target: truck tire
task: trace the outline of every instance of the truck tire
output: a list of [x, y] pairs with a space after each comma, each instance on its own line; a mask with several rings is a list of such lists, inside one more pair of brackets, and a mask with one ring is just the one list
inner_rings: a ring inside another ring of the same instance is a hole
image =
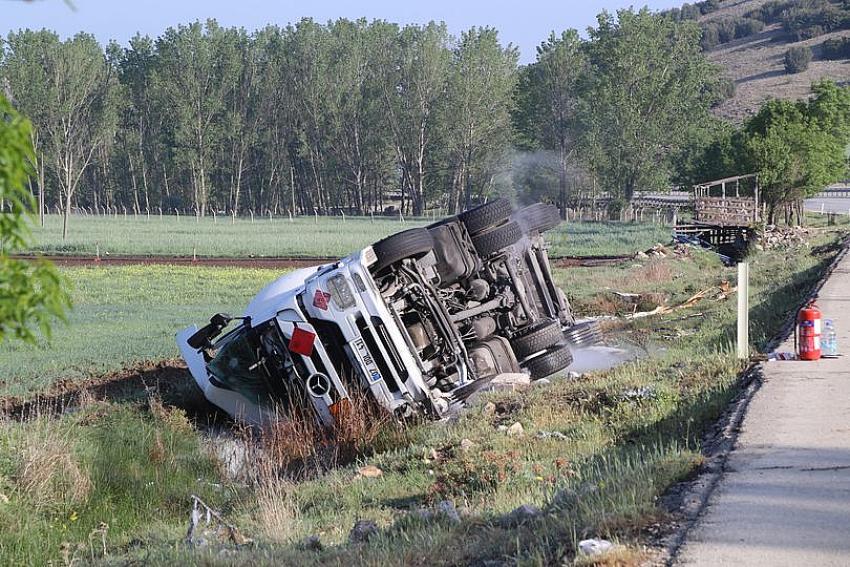
[[414, 228], [388, 237], [373, 245], [373, 249], [377, 258], [377, 262], [371, 268], [373, 272], [379, 272], [387, 267], [407, 258], [420, 258], [434, 249], [434, 241], [432, 235], [426, 228]]
[[557, 227], [562, 221], [559, 210], [556, 206], [542, 203], [536, 203], [521, 210], [518, 215], [527, 233], [532, 233], [534, 232], [543, 233]]
[[537, 380], [549, 376], [565, 369], [572, 363], [573, 359], [569, 346], [564, 344], [553, 346], [543, 354], [530, 360], [526, 365], [533, 379]]
[[507, 199], [501, 198], [467, 211], [460, 214], [459, 217], [465, 226], [470, 235], [474, 236], [479, 234], [490, 228], [497, 226], [505, 222], [509, 218], [512, 213], [512, 205]]
[[478, 254], [483, 258], [519, 242], [524, 237], [520, 227], [516, 222], [512, 221], [476, 236], [472, 237], [473, 244]]
[[559, 322], [549, 319], [545, 319], [527, 328], [523, 333], [516, 337], [511, 341], [511, 345], [518, 360], [521, 360], [531, 355], [547, 349], [555, 345], [564, 340], [564, 335]]

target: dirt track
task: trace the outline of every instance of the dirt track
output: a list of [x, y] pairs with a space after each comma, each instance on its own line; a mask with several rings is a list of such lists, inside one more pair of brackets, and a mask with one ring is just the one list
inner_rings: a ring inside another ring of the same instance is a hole
[[[111, 266], [134, 265], [165, 265], [190, 266], [289, 269], [309, 267], [334, 262], [338, 258], [318, 257], [197, 257], [179, 256], [130, 256], [112, 255], [99, 257], [79, 255], [12, 255], [13, 259], [31, 260], [37, 258], [43, 258], [61, 266]], [[631, 259], [631, 255], [625, 256], [592, 256], [556, 258], [552, 260], [555, 267], [591, 267], [616, 264]]]

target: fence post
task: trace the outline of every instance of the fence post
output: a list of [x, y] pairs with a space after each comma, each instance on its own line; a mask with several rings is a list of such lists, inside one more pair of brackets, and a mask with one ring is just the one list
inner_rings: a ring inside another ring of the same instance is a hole
[[749, 262], [742, 262], [738, 264], [738, 273], [737, 306], [738, 311], [737, 322], [737, 358], [745, 360], [749, 358]]

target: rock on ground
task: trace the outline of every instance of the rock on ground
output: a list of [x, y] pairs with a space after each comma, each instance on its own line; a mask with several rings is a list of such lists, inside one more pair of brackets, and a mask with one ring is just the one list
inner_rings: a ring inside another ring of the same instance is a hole
[[373, 520], [358, 520], [352, 528], [349, 534], [349, 541], [354, 544], [366, 542], [378, 533], [378, 526]]

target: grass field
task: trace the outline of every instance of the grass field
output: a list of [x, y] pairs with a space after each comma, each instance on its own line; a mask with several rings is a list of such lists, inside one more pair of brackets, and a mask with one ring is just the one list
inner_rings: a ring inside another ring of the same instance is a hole
[[103, 268], [62, 268], [63, 272], [73, 284], [73, 307], [67, 324], [56, 324], [51, 342], [33, 346], [7, 341], [0, 346], [0, 395], [25, 395], [34, 393], [60, 379], [77, 380], [117, 370], [136, 363], [174, 358], [178, 353], [174, 340], [175, 332], [193, 323], [202, 324], [213, 314], [219, 312], [241, 313], [251, 299], [265, 284], [279, 276], [279, 272], [270, 270], [156, 266], [122, 266]]
[[[707, 300], [663, 316], [620, 322], [618, 333], [646, 350], [647, 358], [575, 381], [559, 380], [524, 392], [491, 394], [456, 422], [378, 428], [356, 447], [357, 459], [328, 462], [324, 449], [320, 454], [303, 453], [305, 433], [285, 429], [252, 446], [269, 451], [251, 454], [249, 469], [257, 473], [232, 480], [182, 411], [153, 401], [91, 401], [75, 413], [27, 422], [0, 422], [0, 491], [8, 502], [0, 507], [0, 555], [17, 565], [53, 562], [238, 565], [405, 564], [466, 564], [490, 561], [526, 564], [563, 564], [575, 561], [577, 540], [605, 536], [623, 546], [608, 564], [637, 565], [647, 556], [642, 546], [647, 529], [666, 517], [658, 498], [670, 484], [700, 467], [699, 438], [735, 394], [736, 377], [743, 365], [733, 357], [735, 296]], [[612, 291], [640, 293], [650, 302], [678, 305], [695, 293], [733, 278], [734, 272], [703, 251], [687, 257], [671, 257], [608, 268], [559, 271], [557, 276], [581, 313], [628, 313]], [[835, 233], [815, 235], [812, 248], [765, 252], [752, 258], [752, 335], [756, 348], [772, 335], [837, 252]], [[141, 301], [118, 316], [162, 322], [173, 316], [175, 329], [190, 318], [242, 302], [243, 286], [258, 289], [267, 272], [165, 270], [146, 272], [157, 301]], [[256, 542], [236, 552], [233, 545], [216, 544], [194, 551], [180, 544], [186, 532], [192, 493], [203, 497]], [[116, 287], [122, 289], [109, 302], [133, 303], [134, 284], [142, 275], [123, 269], [71, 271], [79, 297], [90, 298], [91, 310]], [[374, 520], [382, 531], [365, 545], [346, 545], [348, 530], [357, 519]], [[415, 510], [432, 507], [448, 499], [460, 510], [460, 521], [444, 516], [421, 517]], [[542, 512], [520, 523], [504, 516], [522, 503], [537, 506]], [[189, 290], [206, 296], [181, 314], [169, 314]], [[375, 479], [357, 475], [357, 467], [374, 465], [384, 473]], [[296, 543], [316, 534], [324, 546], [320, 552]], [[204, 291], [203, 282], [226, 282], [228, 292]], [[521, 423], [524, 432], [513, 436], [498, 427]], [[311, 466], [291, 468], [297, 451]], [[291, 465], [281, 470], [282, 461], [262, 457], [265, 453], [281, 457]], [[180, 283], [202, 272], [195, 284]], [[110, 358], [117, 350], [106, 350], [99, 358]], [[125, 337], [117, 324], [113, 336]], [[132, 322], [138, 334], [146, 327]]]
[[[409, 220], [403, 223], [396, 219], [349, 217], [344, 222], [340, 217], [298, 218], [291, 222], [285, 218], [248, 220], [241, 217], [233, 222], [228, 218], [162, 217], [107, 217], [77, 216], [71, 219], [69, 239], [63, 241], [61, 235], [61, 216], [48, 214], [45, 228], [35, 228], [36, 243], [33, 250], [50, 254], [106, 254], [200, 256], [244, 257], [253, 256], [299, 256], [342, 257], [397, 231], [427, 224], [424, 220]], [[554, 256], [610, 255], [627, 254], [646, 249], [658, 242], [667, 242], [670, 238], [670, 228], [652, 224], [610, 223], [566, 223], [550, 234]]]

